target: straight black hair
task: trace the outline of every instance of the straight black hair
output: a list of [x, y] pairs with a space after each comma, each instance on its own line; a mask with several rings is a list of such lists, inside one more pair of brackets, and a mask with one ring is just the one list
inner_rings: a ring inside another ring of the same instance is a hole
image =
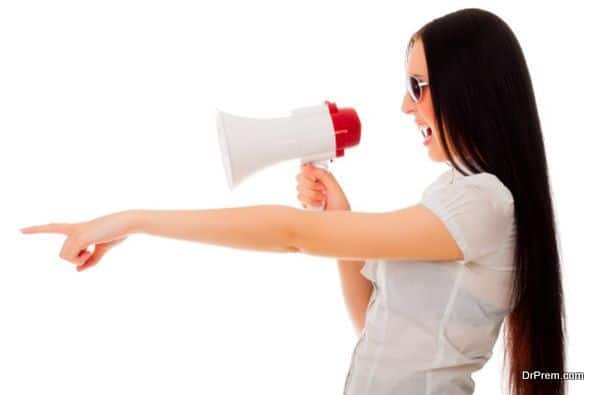
[[510, 395], [565, 394], [563, 380], [523, 380], [522, 371], [563, 372], [565, 361], [565, 316], [556, 230], [543, 137], [532, 85], [527, 65], [518, 40], [507, 24], [493, 13], [481, 9], [471, 8], [457, 11], [433, 20], [414, 33], [409, 42], [407, 53], [417, 39], [422, 40], [429, 76], [429, 85], [437, 128], [444, 151], [452, 165], [463, 174], [467, 174], [451, 156], [448, 144], [471, 173], [488, 172], [499, 178], [513, 195], [516, 228], [515, 269], [511, 296], [512, 308], [504, 323], [505, 345], [504, 368], [508, 358], [510, 367], [508, 378]]

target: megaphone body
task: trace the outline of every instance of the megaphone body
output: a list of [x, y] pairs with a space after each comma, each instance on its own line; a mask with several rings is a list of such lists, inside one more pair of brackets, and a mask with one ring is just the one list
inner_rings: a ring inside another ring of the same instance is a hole
[[360, 142], [361, 130], [361, 123], [355, 110], [351, 108], [338, 108], [335, 103], [326, 101], [322, 104], [300, 108], [292, 111], [290, 116], [277, 118], [250, 118], [227, 113], [217, 110], [217, 126], [223, 162], [230, 190], [235, 187], [243, 180], [252, 174], [273, 164], [283, 161], [300, 158], [302, 164], [310, 162], [319, 167], [327, 168], [327, 163], [337, 157], [343, 156], [346, 148], [354, 146]]

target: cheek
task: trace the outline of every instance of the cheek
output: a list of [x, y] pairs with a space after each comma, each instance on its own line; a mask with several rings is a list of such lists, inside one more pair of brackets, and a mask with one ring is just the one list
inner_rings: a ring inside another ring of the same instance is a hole
[[420, 107], [419, 108], [421, 115], [424, 119], [430, 126], [435, 124], [435, 115], [432, 102], [429, 93], [429, 89], [426, 89], [423, 97], [420, 103]]

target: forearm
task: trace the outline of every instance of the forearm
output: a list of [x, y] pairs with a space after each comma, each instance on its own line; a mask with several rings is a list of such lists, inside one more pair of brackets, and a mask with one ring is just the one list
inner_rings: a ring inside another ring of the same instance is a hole
[[195, 210], [130, 210], [130, 233], [143, 233], [157, 236], [224, 246], [241, 249], [245, 249], [276, 252], [294, 252], [298, 251], [292, 246], [292, 225], [294, 208], [277, 205], [262, 205], [256, 206]]
[[366, 313], [368, 302], [372, 292], [372, 286], [369, 280], [363, 277], [360, 271], [366, 261], [337, 260], [338, 267], [341, 281], [342, 291], [346, 307], [349, 313], [353, 325], [357, 333], [361, 332], [365, 324]]

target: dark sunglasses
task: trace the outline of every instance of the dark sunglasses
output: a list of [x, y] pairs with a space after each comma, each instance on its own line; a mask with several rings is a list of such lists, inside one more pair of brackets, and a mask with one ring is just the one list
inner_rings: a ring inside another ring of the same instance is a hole
[[423, 91], [423, 87], [429, 84], [427, 81], [419, 81], [416, 77], [411, 75], [407, 75], [407, 79], [406, 83], [408, 92], [413, 102], [417, 102], [421, 99]]

